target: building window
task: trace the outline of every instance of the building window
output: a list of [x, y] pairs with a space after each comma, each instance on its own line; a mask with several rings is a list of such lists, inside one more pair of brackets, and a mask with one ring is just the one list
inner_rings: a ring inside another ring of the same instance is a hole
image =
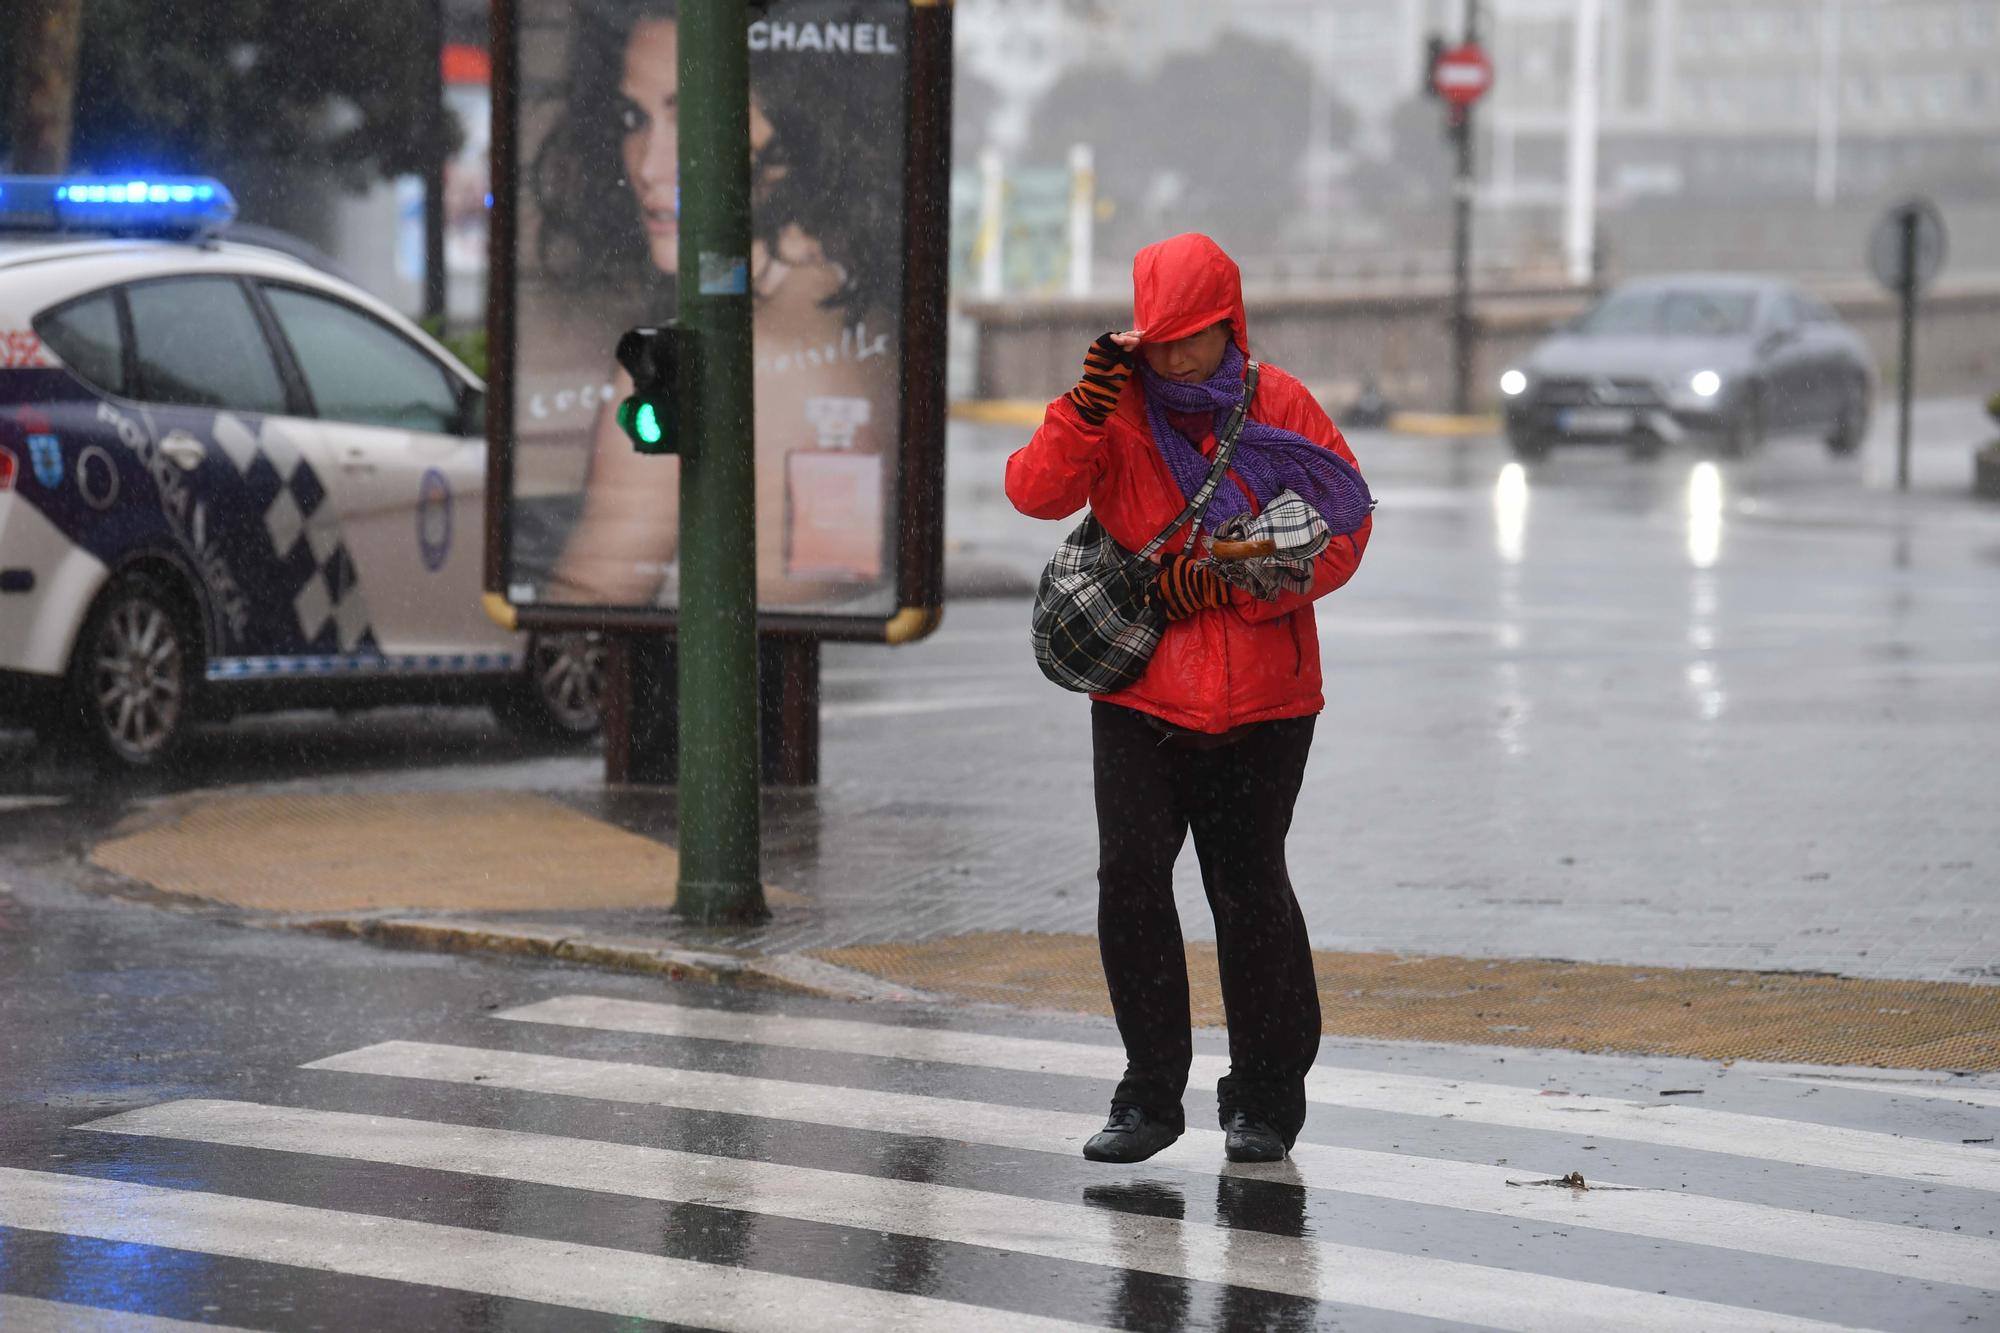
[[1653, 71], [1654, 29], [1652, 0], [1628, 0], [1625, 17], [1623, 86], [1625, 104], [1632, 109], [1647, 109], [1653, 101]]
[[1961, 7], [1961, 18], [1964, 35], [1967, 41], [1978, 46], [1985, 46], [1993, 43], [1996, 27], [1996, 7], [1991, 0], [1967, 0]]
[[1947, 118], [1951, 113], [1951, 80], [1946, 76], [1938, 76], [1925, 80], [1925, 111], [1931, 117], [1937, 119]]

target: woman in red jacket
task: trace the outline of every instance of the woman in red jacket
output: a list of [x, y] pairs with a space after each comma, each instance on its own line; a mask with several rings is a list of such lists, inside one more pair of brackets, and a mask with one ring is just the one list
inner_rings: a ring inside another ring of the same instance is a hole
[[[1279, 1160], [1305, 1122], [1304, 1078], [1317, 1053], [1321, 1016], [1306, 930], [1288, 875], [1283, 849], [1323, 694], [1312, 602], [1350, 579], [1369, 540], [1371, 500], [1339, 431], [1295, 377], [1263, 364], [1232, 467], [1202, 523], [1209, 534], [1236, 515], [1253, 516], [1287, 490], [1306, 500], [1333, 535], [1305, 573], [1310, 586], [1262, 599], [1222, 578], [1183, 532], [1169, 543], [1153, 592], [1169, 623], [1146, 672], [1126, 690], [1092, 697], [1093, 768], [1100, 841], [1099, 948], [1128, 1062], [1106, 1126], [1083, 1149], [1091, 1160], [1140, 1162], [1175, 1141], [1185, 1128], [1181, 1104], [1192, 1056], [1184, 946], [1172, 890], [1172, 867], [1191, 829], [1214, 922], [1232, 1065], [1217, 1091], [1231, 1161]], [[1187, 234], [1142, 249], [1134, 263], [1134, 329], [1096, 340], [1078, 386], [1051, 404], [1032, 441], [1008, 460], [1005, 489], [1017, 509], [1036, 518], [1065, 519], [1086, 504], [1120, 546], [1138, 551], [1176, 517], [1212, 465], [1218, 425], [1243, 394], [1249, 346], [1238, 268], [1209, 237]]]

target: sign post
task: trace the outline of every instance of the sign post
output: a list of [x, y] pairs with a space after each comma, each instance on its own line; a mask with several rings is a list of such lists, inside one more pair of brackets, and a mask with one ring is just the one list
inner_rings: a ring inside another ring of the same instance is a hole
[[1883, 285], [1898, 295], [1900, 301], [1898, 462], [1897, 481], [1899, 491], [1909, 490], [1916, 312], [1919, 294], [1931, 284], [1944, 263], [1946, 238], [1942, 219], [1935, 206], [1926, 199], [1912, 199], [1890, 208], [1878, 222], [1869, 242], [1869, 261], [1872, 272]]
[[1453, 357], [1453, 411], [1462, 416], [1470, 411], [1473, 335], [1470, 307], [1470, 253], [1474, 183], [1472, 111], [1475, 102], [1491, 88], [1493, 67], [1477, 41], [1475, 0], [1467, 0], [1464, 41], [1460, 46], [1438, 53], [1431, 71], [1431, 90], [1448, 105], [1448, 128], [1455, 150], [1452, 327]]
[[681, 760], [678, 913], [702, 922], [768, 918], [759, 872], [759, 799], [755, 452], [742, 444], [755, 438], [750, 276], [751, 256], [749, 81], [745, 0], [709, 0], [679, 10], [679, 308], [681, 325], [697, 352], [679, 365], [681, 611], [679, 642]]

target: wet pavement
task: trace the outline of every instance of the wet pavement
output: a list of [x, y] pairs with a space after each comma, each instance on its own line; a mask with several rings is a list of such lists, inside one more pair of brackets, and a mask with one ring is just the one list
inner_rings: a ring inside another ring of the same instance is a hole
[[1290, 1163], [1233, 1168], [1222, 1161], [1209, 1088], [1223, 1055], [1215, 1033], [1199, 1033], [1187, 1137], [1152, 1162], [1130, 1169], [1084, 1163], [1076, 1145], [1100, 1120], [1118, 1063], [1109, 1024], [911, 1005], [839, 1005], [613, 977], [573, 968], [360, 949], [280, 931], [228, 927], [65, 886], [49, 867], [15, 866], [0, 918], [0, 1326], [160, 1328], [88, 1314], [94, 1309], [236, 1328], [794, 1328], [806, 1310], [816, 1327], [1237, 1329], [1961, 1327], [2000, 1318], [2000, 1160], [1991, 1147], [2000, 1080], [1874, 1074], [1328, 1040], [1309, 1088], [1313, 1111]]
[[[1495, 440], [1434, 440], [1356, 431], [1354, 444], [1381, 501], [1374, 545], [1356, 581], [1320, 605], [1328, 700], [1291, 843], [1295, 879], [1316, 948], [1500, 958], [1557, 958], [1657, 966], [1812, 970], [1875, 978], [1978, 981], [2000, 976], [2000, 842], [1991, 794], [2000, 766], [2000, 508], [1968, 495], [1969, 448], [1994, 430], [1970, 399], [1920, 403], [1914, 491], [1895, 493], [1891, 421], [1881, 417], [1861, 458], [1835, 460], [1814, 440], [1780, 440], [1740, 463], [1580, 450], [1522, 469]], [[1083, 701], [1042, 682], [1026, 652], [1024, 591], [1062, 527], [1014, 515], [999, 494], [1000, 467], [1022, 429], [954, 423], [951, 447], [952, 604], [940, 633], [913, 647], [828, 646], [822, 787], [766, 796], [766, 879], [812, 904], [755, 933], [699, 932], [690, 944], [784, 954], [993, 931], [1089, 932], [1094, 926], [1094, 850]], [[599, 755], [523, 748], [477, 714], [399, 712], [250, 719], [204, 734], [184, 770], [160, 779], [111, 779], [15, 748], [0, 784], [0, 838], [76, 851], [151, 799], [213, 789], [280, 795], [456, 790], [540, 793], [634, 832], [672, 841], [672, 793], [602, 787]], [[1208, 934], [1191, 856], [1176, 883], [1192, 936]], [[663, 914], [645, 909], [601, 917], [617, 933], [659, 930]], [[555, 883], [548, 912], [569, 906]]]

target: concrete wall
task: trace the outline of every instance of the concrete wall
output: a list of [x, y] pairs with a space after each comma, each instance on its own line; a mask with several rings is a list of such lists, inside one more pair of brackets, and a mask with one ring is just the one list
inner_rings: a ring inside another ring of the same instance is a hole
[[[1441, 288], [1251, 293], [1247, 302], [1257, 355], [1298, 374], [1333, 408], [1349, 402], [1370, 376], [1398, 408], [1442, 410], [1450, 400], [1449, 294]], [[975, 397], [1048, 399], [1076, 381], [1084, 350], [1099, 333], [1130, 326], [1130, 302], [1038, 300], [964, 304], [961, 312], [976, 336]], [[1924, 393], [1992, 393], [2000, 389], [2000, 283], [1942, 288], [1925, 299], [1917, 332], [1918, 391]], [[1552, 289], [1484, 292], [1473, 304], [1480, 331], [1475, 347], [1474, 403], [1491, 406], [1500, 372], [1520, 357], [1557, 322], [1582, 310], [1586, 297], [1576, 290]], [[1879, 287], [1816, 288], [1870, 344], [1886, 385], [1894, 380], [1898, 337], [1896, 305]]]

